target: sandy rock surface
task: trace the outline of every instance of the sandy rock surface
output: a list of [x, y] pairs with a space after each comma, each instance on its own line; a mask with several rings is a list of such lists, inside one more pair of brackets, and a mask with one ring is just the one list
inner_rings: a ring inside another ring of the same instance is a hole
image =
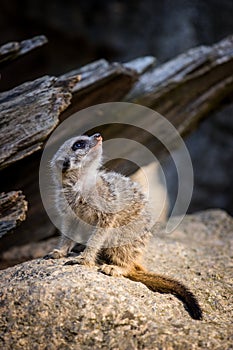
[[161, 231], [154, 234], [145, 258], [145, 265], [154, 272], [167, 274], [184, 282], [197, 296], [203, 309], [204, 317], [203, 321], [195, 321], [191, 319], [180, 301], [171, 295], [163, 295], [151, 292], [144, 285], [122, 278], [107, 277], [95, 269], [79, 266], [62, 266], [67, 259], [55, 260], [45, 260], [39, 259], [23, 263], [1, 271], [0, 288], [0, 349], [23, 349], [28, 350], [39, 349], [119, 349], [123, 350], [138, 349], [232, 349], [232, 273], [233, 219], [220, 210], [213, 210], [186, 217], [179, 229], [168, 235]]

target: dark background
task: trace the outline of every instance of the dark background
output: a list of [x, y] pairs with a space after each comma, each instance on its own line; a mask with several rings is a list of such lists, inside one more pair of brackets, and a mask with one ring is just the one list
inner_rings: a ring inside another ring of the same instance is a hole
[[[47, 36], [49, 43], [40, 49], [29, 54], [1, 71], [0, 92], [9, 89], [27, 80], [31, 80], [46, 74], [58, 75], [100, 58], [105, 58], [111, 61], [125, 61], [144, 55], [156, 55], [159, 65], [192, 47], [200, 45], [210, 45], [233, 33], [233, 0], [209, 0], [205, 1], [197, 0], [134, 1], [88, 0], [84, 1], [66, 0], [1, 0], [0, 9], [0, 44], [12, 41], [18, 41], [42, 34]], [[215, 207], [223, 208], [233, 215], [233, 192], [232, 188], [233, 168], [233, 106], [228, 107], [209, 116], [186, 141], [194, 164], [195, 187], [189, 212]], [[171, 202], [175, 199], [176, 177], [171, 162], [167, 159], [165, 166]]]
[[[227, 0], [172, 0], [157, 1], [151, 0], [140, 1], [114, 0], [88, 0], [84, 1], [68, 0], [1, 0], [0, 7], [0, 44], [10, 41], [23, 40], [44, 33], [48, 38], [49, 44], [34, 54], [24, 58], [16, 67], [10, 67], [3, 76], [1, 84], [16, 84], [16, 80], [36, 77], [46, 73], [57, 75], [99, 58], [105, 58], [110, 60], [126, 61], [142, 55], [155, 55], [160, 63], [176, 56], [189, 48], [202, 44], [211, 44], [232, 33], [233, 29], [233, 0]], [[19, 73], [18, 68], [24, 66]], [[26, 62], [31, 64], [25, 66]]]

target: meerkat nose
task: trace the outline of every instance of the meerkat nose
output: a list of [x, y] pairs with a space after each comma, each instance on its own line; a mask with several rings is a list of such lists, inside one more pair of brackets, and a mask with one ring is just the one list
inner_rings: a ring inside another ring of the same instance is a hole
[[102, 139], [102, 137], [100, 133], [97, 133], [93, 135], [93, 139], [94, 137], [97, 141], [101, 141]]

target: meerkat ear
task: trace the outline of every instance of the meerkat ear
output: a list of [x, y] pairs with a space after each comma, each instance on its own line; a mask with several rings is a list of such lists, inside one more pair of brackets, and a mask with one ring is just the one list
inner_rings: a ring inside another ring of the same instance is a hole
[[54, 163], [55, 163], [56, 167], [61, 170], [63, 169], [64, 158], [60, 158], [56, 159]]
[[70, 165], [70, 162], [69, 158], [62, 158], [64, 157], [61, 158], [53, 159], [51, 163], [52, 166], [56, 166], [57, 168], [58, 169], [63, 172], [69, 169]]

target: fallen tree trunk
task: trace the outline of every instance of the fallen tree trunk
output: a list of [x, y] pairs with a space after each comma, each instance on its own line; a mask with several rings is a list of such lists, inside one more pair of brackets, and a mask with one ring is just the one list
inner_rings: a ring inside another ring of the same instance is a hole
[[219, 108], [226, 98], [233, 100], [232, 94], [233, 90], [233, 36], [229, 36], [213, 46], [202, 46], [192, 49], [163, 65], [143, 74], [130, 92], [124, 100], [147, 106], [157, 111], [163, 115], [177, 128], [181, 135], [184, 135], [191, 131], [199, 121], [213, 110]]
[[122, 64], [116, 63], [110, 63], [103, 59], [94, 62], [83, 67], [63, 75], [62, 78], [65, 79], [79, 75], [81, 76], [81, 81], [74, 86], [72, 93], [73, 96], [71, 106], [65, 111], [61, 117], [62, 121], [72, 114], [85, 108], [96, 104], [115, 101], [121, 101], [133, 86], [136, 81], [137, 81], [138, 77], [136, 70], [132, 69], [134, 67], [126, 67]]

